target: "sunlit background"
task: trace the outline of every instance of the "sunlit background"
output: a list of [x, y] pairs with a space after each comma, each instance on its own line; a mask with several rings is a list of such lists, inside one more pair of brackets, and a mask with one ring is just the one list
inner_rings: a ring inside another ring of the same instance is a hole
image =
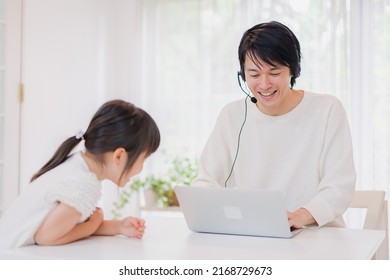
[[[276, 20], [288, 25], [300, 41], [303, 55], [301, 76], [297, 80], [296, 88], [322, 93], [328, 93], [339, 97], [346, 108], [351, 126], [358, 177], [356, 189], [374, 189], [390, 191], [390, 54], [390, 0], [215, 0], [13, 0], [0, 0], [0, 147], [0, 208], [5, 208], [27, 184], [31, 175], [44, 164], [62, 141], [87, 124], [91, 116], [104, 101], [113, 98], [124, 98], [147, 110], [156, 120], [162, 132], [162, 142], [160, 150], [148, 160], [142, 176], [163, 171], [167, 160], [179, 155], [197, 160], [222, 107], [231, 101], [245, 97], [237, 85], [236, 74], [239, 68], [237, 49], [243, 32], [257, 23]], [[18, 103], [17, 96], [19, 82], [24, 84], [24, 102]]]
[[390, 80], [386, 77], [390, 72], [390, 2], [381, 0], [369, 1], [317, 1], [301, 0], [253, 1], [249, 0], [181, 1], [168, 0], [164, 1], [142, 1], [142, 60], [139, 65], [142, 72], [142, 105], [155, 115], [163, 132], [162, 150], [169, 154], [186, 153], [198, 157], [221, 108], [232, 100], [245, 97], [237, 86], [236, 73], [239, 68], [237, 53], [238, 43], [244, 31], [255, 24], [266, 21], [276, 20], [288, 25], [300, 40], [303, 55], [301, 76], [297, 80], [296, 88], [335, 95], [341, 99], [348, 113], [353, 136], [356, 164], [358, 172], [357, 189], [390, 189]]

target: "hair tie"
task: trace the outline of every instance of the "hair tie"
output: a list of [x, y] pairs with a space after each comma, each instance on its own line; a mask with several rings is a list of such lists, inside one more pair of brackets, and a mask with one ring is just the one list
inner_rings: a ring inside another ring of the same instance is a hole
[[76, 139], [86, 140], [84, 138], [84, 134], [83, 130], [78, 130], [75, 135]]

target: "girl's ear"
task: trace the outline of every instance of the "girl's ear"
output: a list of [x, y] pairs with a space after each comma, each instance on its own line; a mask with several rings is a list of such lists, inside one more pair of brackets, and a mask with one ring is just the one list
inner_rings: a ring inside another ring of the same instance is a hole
[[114, 163], [119, 164], [125, 160], [127, 160], [127, 153], [125, 149], [121, 147], [118, 147], [113, 153], [113, 157]]

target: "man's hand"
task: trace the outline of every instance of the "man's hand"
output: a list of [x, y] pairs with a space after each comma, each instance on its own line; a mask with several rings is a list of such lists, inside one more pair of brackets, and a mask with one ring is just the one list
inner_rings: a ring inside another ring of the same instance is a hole
[[316, 223], [316, 221], [308, 210], [304, 208], [299, 208], [299, 209], [293, 212], [287, 212], [288, 214], [288, 219], [290, 227], [295, 228], [301, 228], [308, 225]]

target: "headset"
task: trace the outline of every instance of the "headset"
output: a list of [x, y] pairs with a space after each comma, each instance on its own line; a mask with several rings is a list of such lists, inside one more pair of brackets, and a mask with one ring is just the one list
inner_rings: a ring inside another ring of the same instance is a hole
[[[252, 33], [258, 31], [264, 28], [282, 28], [287, 35], [290, 39], [293, 45], [298, 62], [292, 70], [290, 66], [290, 69], [294, 80], [290, 81], [292, 87], [294, 84], [296, 79], [300, 74], [301, 69], [300, 64], [301, 57], [300, 50], [300, 45], [298, 40], [292, 32], [288, 27], [278, 22], [272, 21], [274, 22], [258, 24], [245, 32], [244, 36], [251, 36], [249, 35], [258, 36]], [[230, 172], [225, 182], [225, 187], [227, 187], [227, 183], [231, 176], [237, 159], [240, 146], [240, 142], [242, 131], [247, 119], [247, 103], [248, 97], [254, 105], [257, 103], [257, 99], [250, 95], [250, 91], [246, 85], [245, 73], [244, 72], [243, 65], [241, 65], [241, 69], [237, 73], [237, 77], [238, 83], [240, 88], [246, 96], [245, 101], [245, 111], [244, 118], [243, 122], [239, 131], [237, 142], [237, 147], [234, 159], [231, 168]], [[249, 91], [245, 91], [242, 86], [241, 79], [245, 83], [246, 89]], [[242, 40], [240, 44], [241, 47]]]
[[[240, 89], [243, 91], [246, 96], [245, 101], [245, 108], [244, 119], [239, 131], [237, 143], [237, 147], [234, 159], [232, 164], [231, 169], [227, 178], [225, 181], [224, 187], [227, 187], [227, 183], [231, 176], [237, 159], [239, 151], [240, 146], [240, 142], [242, 131], [247, 119], [247, 102], [248, 98], [250, 98], [251, 102], [255, 104], [257, 103], [257, 99], [245, 91], [242, 86], [240, 76], [242, 79], [242, 76], [241, 71], [238, 71], [237, 74], [237, 78]], [[243, 81], [245, 82], [244, 78]]]
[[237, 73], [237, 77], [238, 83], [240, 88], [249, 99], [250, 97], [251, 102], [255, 103], [255, 104], [257, 103], [257, 99], [255, 97], [251, 96], [250, 95], [250, 94], [245, 91], [242, 86], [240, 76], [244, 82], [245, 82], [245, 81], [241, 72], [242, 71], [238, 71]]

